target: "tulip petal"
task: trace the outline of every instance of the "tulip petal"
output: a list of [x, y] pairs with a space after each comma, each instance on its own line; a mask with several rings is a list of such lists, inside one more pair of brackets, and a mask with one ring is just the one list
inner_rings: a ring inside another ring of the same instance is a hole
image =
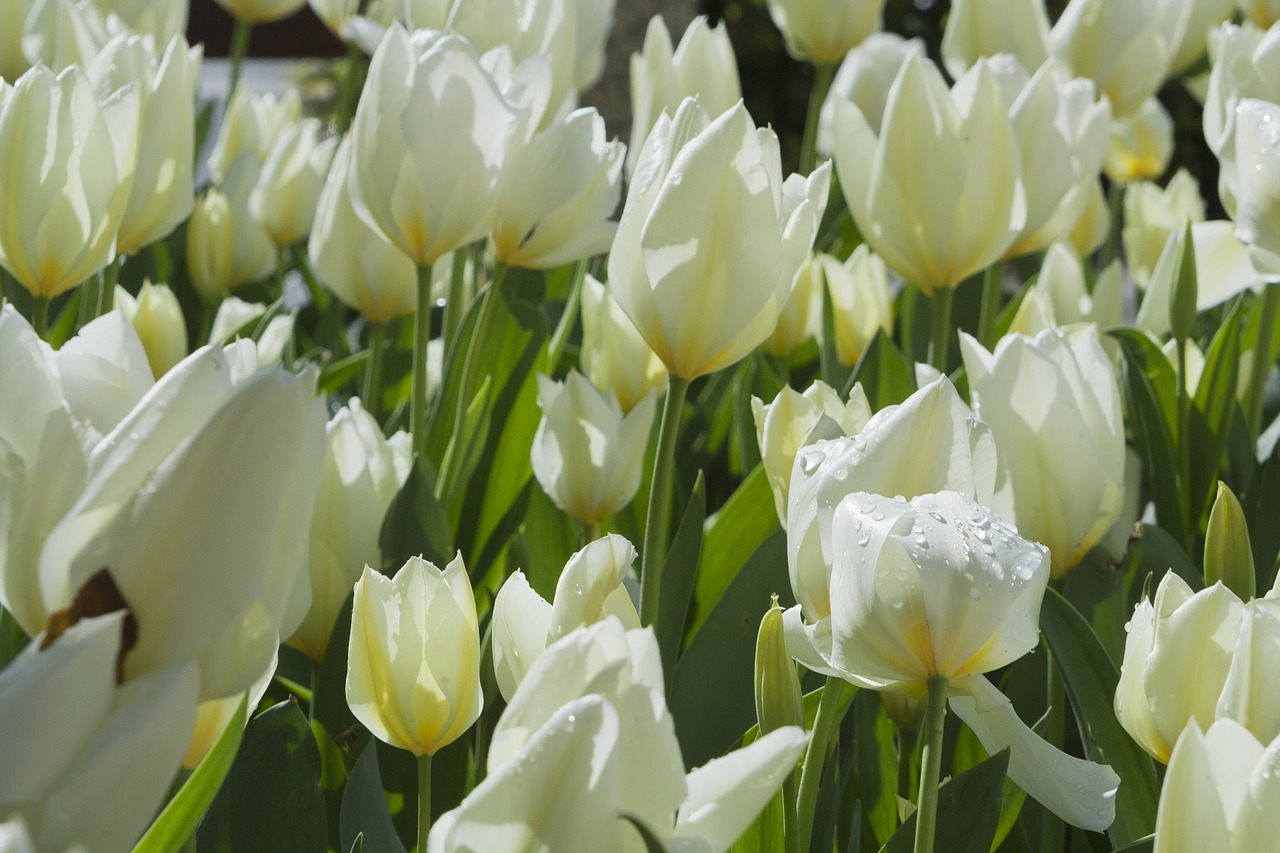
[[492, 623], [493, 627], [492, 644], [494, 674], [502, 696], [509, 703], [529, 669], [546, 648], [552, 606], [533, 590], [523, 572], [517, 571], [504, 582], [494, 601]]

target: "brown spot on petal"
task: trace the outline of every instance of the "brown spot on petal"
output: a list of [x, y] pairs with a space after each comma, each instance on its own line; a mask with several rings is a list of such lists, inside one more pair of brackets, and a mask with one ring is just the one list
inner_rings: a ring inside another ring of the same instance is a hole
[[70, 628], [84, 619], [106, 615], [123, 610], [127, 613], [123, 621], [120, 647], [116, 660], [116, 684], [122, 684], [124, 680], [124, 661], [127, 654], [138, 644], [138, 627], [136, 619], [110, 573], [105, 566], [89, 578], [79, 590], [68, 608], [51, 613], [48, 618], [44, 636], [39, 645], [40, 650], [46, 650]]

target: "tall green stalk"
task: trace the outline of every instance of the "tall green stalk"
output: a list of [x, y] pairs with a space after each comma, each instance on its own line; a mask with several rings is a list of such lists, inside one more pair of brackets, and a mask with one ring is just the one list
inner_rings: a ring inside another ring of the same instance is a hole
[[688, 392], [689, 380], [671, 374], [664, 404], [646, 517], [644, 548], [642, 555], [640, 615], [643, 625], [655, 625], [658, 617], [662, 570], [666, 557], [670, 516], [675, 447], [682, 409]]
[[1000, 307], [1001, 288], [1005, 266], [1003, 261], [997, 261], [986, 269], [984, 274], [978, 333], [978, 341], [989, 350], [994, 347], [996, 323]]
[[362, 393], [364, 404], [367, 411], [380, 423], [383, 417], [382, 410], [384, 353], [387, 333], [387, 323], [370, 323], [369, 331], [369, 357], [366, 363]]
[[1109, 191], [1110, 215], [1110, 224], [1107, 238], [1100, 255], [1099, 270], [1103, 269], [1118, 257], [1121, 243], [1123, 221], [1124, 199], [1126, 190], [1125, 185], [1117, 182], [1112, 184]]
[[229, 87], [227, 95], [227, 103], [229, 104], [234, 95], [241, 77], [243, 64], [247, 55], [253, 24], [237, 18], [234, 25], [229, 52], [230, 76]]
[[815, 67], [815, 75], [809, 102], [800, 158], [800, 175], [811, 175], [816, 163], [816, 143], [821, 110], [831, 86], [835, 72], [835, 66], [821, 65]]
[[827, 676], [802, 767], [799, 790], [797, 796], [797, 825], [801, 848], [806, 850], [810, 847], [815, 814], [817, 797], [829, 744], [838, 720], [839, 700], [846, 682], [835, 676]]
[[427, 346], [430, 338], [432, 269], [430, 264], [420, 264], [417, 268], [417, 302], [415, 318], [410, 420], [413, 447], [418, 456], [425, 456], [427, 433]]
[[427, 840], [432, 823], [431, 804], [431, 773], [432, 755], [424, 755], [417, 758], [418, 782], [418, 809], [417, 848], [418, 853], [425, 853], [427, 846]]
[[1247, 409], [1251, 434], [1255, 438], [1260, 434], [1264, 400], [1266, 379], [1271, 367], [1270, 355], [1278, 308], [1280, 308], [1280, 283], [1272, 283], [1265, 286], [1262, 299], [1260, 323], [1251, 365], [1250, 385], [1247, 401]]
[[954, 332], [952, 324], [952, 310], [954, 289], [949, 287], [940, 287], [933, 292], [932, 299], [933, 303], [932, 334], [929, 352], [929, 364], [941, 372], [946, 372], [948, 351], [951, 337]]
[[922, 729], [923, 747], [920, 786], [917, 801], [915, 842], [914, 853], [933, 853], [935, 837], [938, 793], [949, 678], [943, 676], [932, 676], [927, 681], [928, 703]]
[[50, 301], [49, 297], [36, 296], [32, 296], [32, 309], [31, 326], [39, 338], [44, 339], [46, 335], [48, 324]]
[[363, 52], [358, 45], [353, 43], [348, 45], [343, 65], [343, 74], [334, 111], [335, 128], [340, 136], [345, 135], [351, 126], [359, 97], [360, 89], [361, 66], [363, 59]]

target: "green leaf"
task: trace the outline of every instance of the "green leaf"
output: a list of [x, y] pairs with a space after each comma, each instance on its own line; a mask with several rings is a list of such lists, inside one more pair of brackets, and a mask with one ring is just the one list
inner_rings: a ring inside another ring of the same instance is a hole
[[[1177, 423], [1176, 399], [1171, 412], [1162, 400], [1156, 384], [1146, 370], [1144, 357], [1133, 342], [1137, 339], [1149, 344], [1145, 338], [1114, 333], [1120, 338], [1125, 356], [1124, 374], [1130, 422], [1150, 483], [1159, 523], [1182, 542], [1186, 538], [1184, 513], [1178, 473], [1180, 469], [1174, 443]], [[1159, 357], [1167, 365], [1162, 353]]]
[[847, 399], [848, 394], [855, 384], [861, 382], [874, 411], [902, 402], [917, 389], [913, 364], [891, 339], [879, 330], [855, 366], [843, 390], [842, 396]]
[[574, 519], [556, 507], [540, 486], [535, 483], [530, 489], [523, 529], [520, 536], [523, 560], [517, 560], [516, 565], [524, 569], [530, 586], [547, 601], [553, 601], [557, 583], [566, 563], [581, 545], [580, 527]]
[[787, 570], [785, 536], [778, 530], [761, 545], [737, 574], [676, 665], [669, 703], [687, 767], [698, 766], [728, 750], [755, 721], [754, 686], [754, 643], [761, 615], [769, 608], [771, 594], [778, 594], [783, 607], [793, 604]]
[[1146, 573], [1151, 573], [1154, 582], [1158, 582], [1169, 569], [1178, 574], [1192, 589], [1197, 591], [1204, 588], [1203, 578], [1200, 570], [1182, 546], [1167, 531], [1156, 525], [1138, 524], [1138, 537], [1131, 546], [1130, 553], [1131, 560], [1137, 561], [1137, 577], [1145, 579]]
[[371, 744], [364, 749], [355, 765], [345, 787], [341, 805], [339, 838], [342, 847], [353, 846], [363, 838], [375, 853], [404, 853], [405, 849], [397, 834], [388, 809], [378, 764], [376, 747]]
[[1113, 853], [1151, 853], [1154, 849], [1155, 835], [1151, 834], [1122, 847], [1116, 849]]
[[332, 394], [354, 381], [362, 373], [369, 358], [368, 350], [362, 350], [328, 365], [322, 370], [318, 383], [318, 388], [323, 392]]
[[854, 695], [852, 712], [854, 729], [853, 744], [858, 798], [862, 805], [864, 817], [872, 832], [877, 847], [882, 846], [892, 837], [900, 824], [898, 811], [899, 771], [898, 749], [895, 745], [896, 729], [884, 708], [880, 693], [863, 690]]
[[1238, 304], [1227, 316], [1210, 345], [1205, 358], [1205, 365], [1197, 387], [1189, 422], [1190, 462], [1189, 504], [1192, 524], [1197, 526], [1212, 497], [1218, 480], [1236, 409], [1236, 392], [1239, 375], [1240, 343], [1240, 312]]
[[[997, 850], [1015, 826], [1027, 796], [1025, 792], [1011, 780], [1006, 779], [1003, 784], [999, 822], [991, 846], [992, 851]], [[962, 725], [958, 731], [953, 760], [955, 772], [962, 772], [981, 763], [990, 757], [973, 731]]]
[[319, 853], [327, 849], [325, 803], [319, 784], [321, 772], [320, 756], [308, 722], [294, 701], [280, 703], [253, 719], [245, 730], [241, 749], [219, 793], [198, 829], [198, 846], [202, 853], [237, 853], [248, 850], [286, 850], [301, 853]]
[[248, 697], [245, 692], [240, 703], [215, 743], [177, 793], [169, 802], [134, 848], [134, 853], [179, 853], [206, 813], [231, 769], [244, 734]]
[[705, 515], [705, 485], [703, 477], [699, 474], [686, 508], [684, 516], [670, 546], [661, 575], [661, 592], [657, 622], [655, 627], [663, 664], [664, 672], [668, 673], [668, 683], [674, 677], [677, 656], [680, 649], [701, 556]]
[[[999, 823], [1003, 787], [1007, 773], [1009, 750], [1004, 750], [949, 780], [939, 788], [936, 821], [936, 837], [941, 843], [938, 848], [953, 853], [989, 853]], [[913, 813], [882, 849], [882, 853], [912, 853], [917, 815]]]
[[699, 629], [743, 565], [768, 537], [780, 529], [772, 493], [763, 466], [754, 469], [720, 509], [706, 521], [703, 539], [702, 558], [694, 588], [693, 611], [685, 640], [687, 645]]
[[1159, 789], [1151, 760], [1123, 729], [1114, 714], [1113, 703], [1118, 681], [1118, 672], [1085, 620], [1055, 589], [1046, 590], [1039, 623], [1060, 673], [1076, 717], [1087, 758], [1096, 762], [1110, 765], [1121, 778], [1116, 804], [1116, 819], [1107, 832], [1114, 844], [1126, 844], [1151, 832], [1154, 828]]
[[420, 555], [439, 566], [444, 566], [454, 555], [448, 517], [435, 494], [435, 475], [426, 459], [418, 458], [400, 490], [389, 507], [382, 525], [380, 543], [384, 561], [383, 570], [398, 568], [411, 557]]

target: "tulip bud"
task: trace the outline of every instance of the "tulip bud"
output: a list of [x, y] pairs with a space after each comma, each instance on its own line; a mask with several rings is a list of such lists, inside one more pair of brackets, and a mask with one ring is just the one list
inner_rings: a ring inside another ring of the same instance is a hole
[[981, 58], [989, 58], [1001, 54], [1014, 55], [1025, 69], [1039, 69], [1050, 55], [1049, 25], [1043, 2], [1037, 0], [954, 0], [948, 17], [941, 49], [945, 67], [953, 79], [959, 79]]
[[662, 395], [667, 383], [667, 371], [606, 287], [588, 273], [584, 279], [581, 300], [582, 342], [581, 359], [585, 373], [595, 387], [615, 393], [624, 412], [629, 412], [652, 392]]
[[1243, 600], [1252, 599], [1256, 593], [1255, 567], [1248, 528], [1241, 505], [1229, 487], [1220, 481], [1210, 514], [1206, 532], [1203, 563], [1206, 583], [1211, 585], [1219, 581]]
[[[188, 344], [186, 323], [181, 307], [176, 297], [166, 284], [154, 285], [146, 279], [136, 301], [124, 291], [118, 289], [116, 295], [116, 308], [123, 307], [139, 336], [154, 377], [158, 379], [188, 355]], [[121, 306], [122, 297], [127, 301]]]
[[1145, 289], [1171, 234], [1181, 231], [1186, 223], [1199, 223], [1205, 220], [1205, 208], [1196, 179], [1184, 169], [1180, 169], [1170, 180], [1164, 190], [1154, 183], [1141, 182], [1127, 186], [1124, 199], [1124, 225], [1122, 235], [1125, 257], [1131, 274], [1139, 287]]
[[216, 0], [222, 7], [239, 21], [255, 25], [280, 20], [291, 16], [301, 9], [307, 0]]
[[779, 359], [787, 359], [810, 339], [820, 335], [823, 309], [822, 272], [820, 260], [811, 257], [801, 268], [791, 292], [783, 306], [773, 333], [761, 344], [761, 348], [766, 354]]
[[821, 109], [815, 149], [819, 155], [829, 159], [835, 147], [835, 126], [836, 104], [844, 100], [858, 107], [874, 133], [879, 134], [890, 90], [904, 62], [911, 56], [923, 56], [926, 50], [921, 39], [906, 40], [894, 33], [876, 32], [847, 54], [835, 75], [828, 95]]
[[883, 261], [863, 244], [842, 264], [829, 255], [820, 255], [822, 271], [831, 296], [836, 354], [842, 365], [854, 366], [879, 332], [891, 335], [893, 331], [894, 317], [887, 269]]
[[346, 684], [346, 698], [355, 717], [382, 741], [420, 756], [432, 755], [462, 735], [478, 719], [483, 701], [479, 671], [480, 641], [472, 587], [460, 554], [442, 571], [422, 558], [411, 558], [393, 579], [366, 568], [356, 584]]
[[762, 619], [757, 638], [755, 660], [755, 700], [759, 730], [762, 735], [786, 726], [797, 726], [803, 729], [806, 725], [804, 703], [797, 671], [787, 646], [783, 624], [783, 611], [775, 594], [770, 608]]
[[248, 209], [277, 247], [289, 247], [301, 241], [310, 233], [315, 216], [318, 198], [331, 164], [338, 141], [336, 137], [320, 140], [321, 126], [317, 119], [308, 119], [287, 129], [277, 140], [262, 169], [248, 200]]
[[1148, 98], [1138, 110], [1118, 120], [1112, 125], [1106, 153], [1105, 172], [1111, 181], [1124, 184], [1158, 179], [1165, 171], [1172, 156], [1174, 144], [1172, 119], [1156, 97]]
[[652, 424], [655, 398], [649, 395], [625, 417], [612, 391], [598, 392], [578, 371], [572, 371], [562, 384], [542, 374], [538, 376], [539, 404], [543, 412], [531, 449], [532, 469], [541, 487], [559, 507], [585, 524], [593, 524], [629, 503], [639, 488], [645, 451]]
[[1172, 288], [1169, 304], [1169, 321], [1173, 339], [1180, 342], [1185, 341], [1189, 338], [1197, 314], [1198, 288], [1196, 256], [1191, 224], [1187, 223], [1184, 227], [1183, 237], [1179, 242], [1173, 269]]
[[1157, 8], [1159, 0], [1131, 0], [1127, 3], [1108, 0], [1071, 0], [1052, 30], [1051, 37], [1055, 53], [1073, 76], [1092, 78], [1110, 102], [1114, 116], [1120, 118], [1138, 110], [1157, 90], [1163, 81], [1169, 66], [1170, 48], [1162, 31], [1161, 17]]
[[225, 194], [215, 189], [209, 189], [198, 200], [188, 225], [186, 254], [188, 270], [193, 286], [205, 301], [214, 301], [231, 289], [234, 232], [230, 204]]
[[841, 62], [847, 53], [880, 28], [885, 0], [768, 0], [769, 11], [775, 24], [785, 37], [788, 50], [794, 58], [820, 66], [834, 66]]

